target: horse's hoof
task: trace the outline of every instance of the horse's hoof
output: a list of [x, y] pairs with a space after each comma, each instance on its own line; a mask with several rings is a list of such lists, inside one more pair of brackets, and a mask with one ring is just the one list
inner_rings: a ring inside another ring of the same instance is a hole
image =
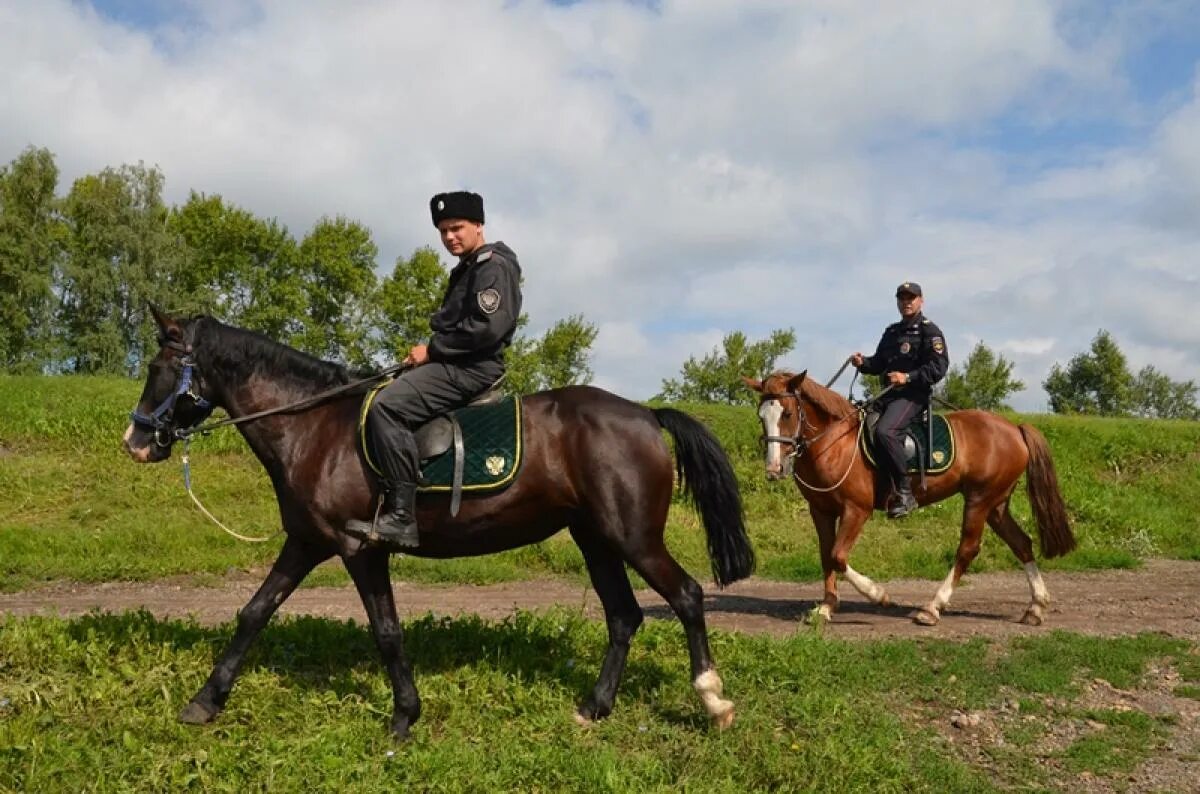
[[586, 728], [590, 728], [594, 724], [594, 720], [577, 711], [573, 716], [573, 720], [579, 727]]
[[713, 724], [718, 731], [723, 731], [732, 726], [735, 718], [735, 709], [731, 707], [723, 713], [712, 717]]
[[1033, 626], [1040, 626], [1044, 623], [1042, 616], [1036, 611], [1029, 608], [1023, 616], [1020, 622], [1023, 624]]
[[194, 700], [189, 702], [185, 708], [181, 711], [178, 717], [178, 721], [185, 724], [198, 725], [208, 724], [217, 714], [218, 710], [207, 707]]
[[893, 603], [889, 595], [885, 593], [879, 598], [877, 603], [880, 607], [887, 608], [891, 607]]
[[393, 723], [391, 727], [391, 734], [394, 741], [403, 743], [408, 741], [411, 737], [408, 722], [403, 720], [403, 722]]
[[804, 622], [812, 626], [819, 627], [831, 621], [833, 611], [826, 605], [820, 605], [812, 608], [806, 615]]
[[920, 625], [930, 626], [934, 626], [938, 624], [940, 620], [938, 615], [926, 609], [920, 609], [914, 613], [912, 618], [914, 622]]

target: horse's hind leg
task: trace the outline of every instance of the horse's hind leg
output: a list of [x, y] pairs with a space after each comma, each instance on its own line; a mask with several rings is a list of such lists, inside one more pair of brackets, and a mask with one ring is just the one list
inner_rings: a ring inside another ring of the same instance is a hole
[[703, 607], [703, 591], [699, 584], [671, 557], [660, 538], [643, 540], [644, 545], [635, 552], [628, 554], [627, 560], [649, 585], [664, 598], [681, 621], [688, 641], [693, 684], [713, 722], [719, 728], [725, 728], [732, 724], [734, 717], [734, 703], [722, 698], [723, 684], [712, 660], [707, 637]]
[[391, 730], [396, 739], [407, 739], [411, 725], [419, 718], [421, 706], [409, 663], [403, 651], [402, 633], [397, 614], [388, 568], [388, 551], [377, 547], [366, 547], [342, 559], [355, 584], [367, 614], [377, 646], [381, 654], [393, 688], [393, 710]]
[[1012, 517], [1007, 499], [989, 511], [987, 520], [992, 529], [1006, 542], [1023, 566], [1029, 582], [1031, 594], [1031, 602], [1021, 620], [1023, 624], [1041, 626], [1049, 606], [1050, 598], [1034, 557], [1032, 540], [1021, 528]]
[[635, 597], [621, 556], [591, 530], [572, 524], [570, 532], [582, 551], [592, 583], [604, 607], [609, 637], [609, 643], [597, 682], [588, 700], [580, 706], [576, 719], [583, 724], [605, 717], [611, 713], [617, 689], [625, 667], [631, 639], [643, 621], [643, 613]]
[[949, 602], [954, 589], [969, 566], [980, 550], [983, 528], [993, 502], [981, 501], [969, 494], [966, 495], [959, 543], [952, 568], [930, 602], [913, 616], [915, 622], [925, 625], [936, 625], [940, 620], [940, 612]]
[[332, 555], [320, 553], [289, 536], [266, 579], [244, 608], [238, 612], [236, 631], [233, 638], [214, 667], [205, 684], [180, 713], [179, 721], [190, 724], [202, 724], [211, 721], [223, 708], [250, 645], [278, 608], [300, 582], [317, 564]]

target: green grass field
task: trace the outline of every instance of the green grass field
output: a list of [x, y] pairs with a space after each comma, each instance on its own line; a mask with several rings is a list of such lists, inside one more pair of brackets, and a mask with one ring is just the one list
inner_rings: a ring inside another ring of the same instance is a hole
[[[141, 384], [121, 378], [0, 378], [0, 588], [15, 590], [54, 580], [144, 580], [179, 574], [206, 579], [270, 563], [282, 541], [248, 545], [228, 537], [199, 513], [184, 493], [178, 456], [154, 467], [134, 464], [118, 447]], [[1049, 562], [1051, 568], [1077, 569], [1136, 566], [1146, 556], [1200, 559], [1200, 423], [1037, 416], [1026, 417], [1048, 437], [1081, 547], [1064, 559]], [[767, 482], [759, 456], [757, 419], [750, 409], [708, 405], [682, 406], [714, 429], [734, 462], [746, 505], [749, 531], [759, 556], [759, 575], [782, 580], [810, 580], [820, 575], [815, 536], [802, 499], [792, 484]], [[223, 430], [192, 445], [193, 486], [202, 500], [223, 522], [244, 534], [270, 535], [279, 528], [273, 493], [265, 475], [235, 430]], [[924, 509], [903, 523], [872, 519], [854, 553], [855, 567], [878, 579], [906, 576], [941, 578], [949, 565], [957, 539], [961, 502], [955, 499]], [[393, 562], [396, 576], [412, 580], [482, 583], [553, 575], [584, 578], [582, 559], [565, 533], [539, 545], [483, 558], [443, 561], [402, 558]], [[671, 510], [667, 542], [686, 568], [707, 576], [703, 534], [696, 514], [680, 502]], [[1002, 543], [989, 535], [973, 571], [1013, 568], [1016, 562]], [[339, 567], [327, 564], [310, 577], [309, 584], [345, 582]], [[1029, 529], [1029, 512], [1022, 487], [1014, 504], [1017, 518]]]
[[[574, 725], [570, 716], [596, 675], [604, 640], [604, 627], [562, 610], [537, 616], [521, 613], [496, 624], [473, 618], [415, 620], [405, 626], [425, 710], [410, 742], [397, 747], [387, 735], [391, 696], [368, 633], [355, 625], [314, 618], [287, 619], [268, 628], [253, 651], [226, 711], [207, 727], [187, 727], [173, 718], [202, 681], [231, 627], [205, 628], [189, 622], [157, 621], [146, 613], [0, 621], [0, 791], [265, 790], [436, 791], [981, 791], [1056, 788], [1083, 772], [1116, 783], [1168, 741], [1173, 719], [1138, 708], [1076, 704], [1083, 689], [1099, 678], [1126, 692], [1154, 684], [1149, 665], [1170, 666], [1194, 687], [1200, 668], [1186, 642], [1154, 636], [1103, 640], [1052, 633], [996, 645], [983, 641], [845, 643], [808, 631], [785, 640], [715, 633], [712, 646], [739, 717], [726, 733], [712, 730], [689, 684], [682, 631], [676, 624], [652, 622], [637, 637], [613, 716], [585, 730]], [[950, 722], [956, 712], [979, 714], [990, 739], [973, 748]], [[1063, 726], [1086, 726], [1063, 739]]]

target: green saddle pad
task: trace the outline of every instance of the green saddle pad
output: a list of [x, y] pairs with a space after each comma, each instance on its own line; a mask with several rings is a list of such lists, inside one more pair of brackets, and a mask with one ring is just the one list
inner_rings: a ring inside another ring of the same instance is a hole
[[[522, 460], [522, 416], [520, 399], [512, 395], [494, 403], [460, 408], [446, 415], [457, 421], [462, 430], [464, 457], [462, 488], [463, 492], [484, 492], [505, 487], [515, 479]], [[455, 451], [452, 443], [445, 451], [422, 461], [418, 492], [449, 492], [453, 489]], [[378, 475], [379, 469], [371, 457], [365, 435], [365, 417], [375, 395], [386, 383], [374, 389], [365, 399], [360, 412], [358, 440], [367, 463]]]
[[[915, 441], [918, 454], [909, 456], [907, 464], [909, 473], [918, 473], [921, 468], [918, 456], [924, 456], [924, 470], [930, 474], [937, 474], [948, 470], [954, 462], [955, 450], [953, 430], [943, 414], [934, 414], [932, 418], [933, 426], [932, 445], [930, 445], [925, 424], [919, 417], [906, 427], [904, 433]], [[864, 432], [862, 439], [862, 452], [872, 466], [876, 465], [873, 443]]]
[[[519, 397], [512, 396], [495, 403], [458, 409], [449, 414], [462, 427], [465, 458], [463, 477], [463, 491], [485, 491], [507, 486], [516, 476], [522, 458], [521, 405]], [[454, 446], [443, 453], [422, 463], [421, 478], [418, 490], [422, 492], [448, 492], [452, 489], [454, 466]]]

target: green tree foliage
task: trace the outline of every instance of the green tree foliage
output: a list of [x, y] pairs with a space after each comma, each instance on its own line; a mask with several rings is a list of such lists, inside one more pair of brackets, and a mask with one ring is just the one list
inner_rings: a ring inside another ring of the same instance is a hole
[[362, 368], [371, 362], [376, 344], [371, 338], [375, 309], [373, 298], [376, 290], [375, 262], [378, 252], [369, 230], [361, 224], [339, 217], [321, 219], [300, 244], [297, 257], [307, 303], [299, 346], [314, 355]]
[[590, 365], [590, 351], [597, 334], [597, 329], [593, 324], [586, 322], [582, 315], [572, 315], [557, 322], [539, 338], [531, 338], [519, 335], [506, 353], [507, 376], [506, 387], [510, 394], [524, 394], [576, 384], [590, 383], [593, 375]]
[[1146, 366], [1141, 369], [1134, 378], [1132, 388], [1132, 412], [1138, 416], [1154, 418], [1183, 419], [1200, 420], [1200, 408], [1197, 404], [1197, 384], [1193, 381], [1176, 382], [1152, 366]]
[[958, 408], [978, 408], [988, 410], [996, 410], [1007, 407], [1004, 402], [1008, 396], [1023, 389], [1025, 383], [1012, 377], [1013, 362], [1008, 361], [1003, 355], [997, 355], [981, 341], [975, 346], [966, 360], [960, 367], [952, 367], [938, 388], [937, 395]]
[[721, 345], [700, 360], [690, 356], [683, 365], [680, 379], [667, 379], [663, 381], [660, 395], [664, 400], [754, 405], [756, 397], [740, 380], [743, 375], [762, 379], [774, 370], [778, 359], [792, 350], [795, 344], [795, 332], [791, 329], [773, 330], [768, 338], [751, 343], [743, 332], [735, 331], [725, 336]]
[[290, 344], [302, 344], [307, 310], [304, 278], [297, 266], [297, 246], [286, 228], [273, 219], [264, 220], [241, 208], [226, 204], [220, 196], [209, 196], [193, 192], [186, 203], [171, 213], [170, 227], [185, 248], [183, 261], [176, 271], [172, 299], [168, 304], [180, 311], [208, 313], [226, 322], [259, 331], [274, 339]]
[[1075, 413], [1117, 416], [1128, 415], [1132, 406], [1132, 377], [1127, 366], [1126, 358], [1109, 332], [1101, 329], [1093, 340], [1088, 352], [1076, 354], [1064, 369], [1055, 364], [1043, 385], [1050, 398], [1051, 409], [1057, 413]]
[[40, 372], [51, 363], [53, 322], [52, 284], [63, 246], [63, 228], [57, 212], [56, 190], [59, 171], [49, 150], [30, 147], [0, 171], [0, 369], [16, 372]]
[[63, 213], [68, 229], [65, 261], [62, 273], [58, 319], [64, 368], [78, 373], [137, 373], [153, 340], [152, 324], [146, 321], [146, 301], [160, 301], [169, 295], [170, 274], [178, 265], [178, 251], [167, 228], [168, 211], [162, 199], [163, 176], [158, 170], [139, 165], [106, 170], [77, 180], [63, 203]]
[[382, 280], [376, 300], [379, 313], [378, 323], [384, 359], [401, 359], [414, 344], [427, 341], [431, 333], [429, 318], [439, 307], [448, 283], [448, 271], [443, 265], [436, 251], [429, 247], [418, 248], [409, 259], [398, 258], [390, 275]]

